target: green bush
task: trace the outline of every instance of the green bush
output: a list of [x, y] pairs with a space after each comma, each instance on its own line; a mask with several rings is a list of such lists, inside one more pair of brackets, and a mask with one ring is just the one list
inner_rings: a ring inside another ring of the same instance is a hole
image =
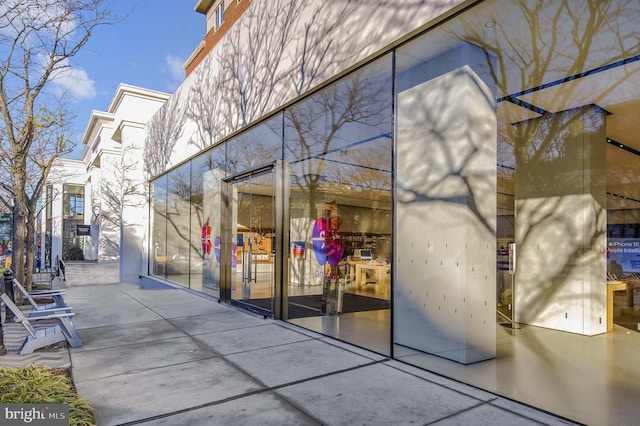
[[83, 249], [79, 247], [75, 246], [73, 246], [68, 249], [64, 256], [65, 260], [84, 260]]
[[41, 404], [54, 404], [63, 403], [69, 405], [69, 425], [87, 426], [96, 424], [92, 409], [87, 402], [74, 392], [70, 378], [63, 374], [57, 374], [55, 370], [49, 368], [34, 366], [15, 368], [0, 368], [0, 404], [22, 404], [26, 403]]

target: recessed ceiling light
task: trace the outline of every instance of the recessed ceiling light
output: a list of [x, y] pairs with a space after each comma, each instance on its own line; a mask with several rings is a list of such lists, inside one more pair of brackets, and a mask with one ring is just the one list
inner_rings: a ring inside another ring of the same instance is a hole
[[484, 24], [484, 26], [487, 28], [494, 28], [496, 26], [496, 22], [494, 21], [489, 21]]

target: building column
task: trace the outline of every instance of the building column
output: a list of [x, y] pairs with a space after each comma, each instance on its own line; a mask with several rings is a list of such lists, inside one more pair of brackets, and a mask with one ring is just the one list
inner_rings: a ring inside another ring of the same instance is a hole
[[516, 322], [588, 335], [606, 332], [606, 152], [605, 111], [596, 106], [590, 105], [547, 115], [516, 124], [515, 237], [517, 248], [515, 291]]
[[122, 144], [122, 152], [120, 160], [121, 173], [119, 177], [120, 181], [118, 189], [121, 193], [119, 250], [120, 280], [124, 282], [137, 282], [141, 274], [146, 272], [146, 259], [144, 255], [145, 243], [144, 239], [146, 226], [148, 221], [148, 206], [145, 194], [147, 184], [144, 178], [142, 168], [137, 168], [133, 166], [142, 160], [144, 133], [143, 124], [131, 122], [122, 122], [119, 126], [120, 143]]
[[393, 269], [394, 344], [418, 350], [466, 364], [495, 357], [496, 333], [495, 308], [496, 264], [496, 147], [497, 129], [495, 83], [490, 73], [485, 52], [464, 44], [400, 73], [397, 80], [396, 186], [394, 235], [395, 239], [395, 261]]

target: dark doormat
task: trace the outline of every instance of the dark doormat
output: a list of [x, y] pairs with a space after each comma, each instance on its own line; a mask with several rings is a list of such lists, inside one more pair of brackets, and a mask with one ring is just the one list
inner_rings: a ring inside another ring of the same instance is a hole
[[[289, 297], [288, 314], [289, 319], [302, 318], [323, 315], [323, 305], [324, 303], [322, 295], [313, 295], [295, 296]], [[390, 300], [381, 299], [348, 293], [343, 293], [343, 300], [342, 313], [348, 313], [377, 310], [390, 309]], [[271, 309], [271, 299], [265, 298], [263, 299], [249, 299], [244, 302], [263, 308]]]

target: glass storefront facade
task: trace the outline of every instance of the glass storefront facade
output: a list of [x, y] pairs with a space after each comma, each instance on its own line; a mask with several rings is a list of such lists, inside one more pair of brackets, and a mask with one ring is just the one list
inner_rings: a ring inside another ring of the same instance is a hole
[[[353, 71], [302, 98], [151, 182], [150, 274], [403, 361], [483, 386], [482, 364], [506, 380], [491, 390], [535, 402], [526, 389], [514, 390], [510, 367], [500, 360], [514, 356], [500, 342], [517, 337], [523, 327], [592, 339], [622, 327], [637, 336], [640, 313], [640, 146], [637, 113], [640, 106], [640, 49], [637, 26], [640, 10], [638, 1], [488, 1], [479, 3], [376, 56]], [[553, 386], [554, 378], [543, 373], [534, 379], [542, 386]], [[552, 353], [544, 342], [531, 343], [553, 359], [564, 355]], [[551, 404], [548, 409], [561, 414], [570, 408]]]

